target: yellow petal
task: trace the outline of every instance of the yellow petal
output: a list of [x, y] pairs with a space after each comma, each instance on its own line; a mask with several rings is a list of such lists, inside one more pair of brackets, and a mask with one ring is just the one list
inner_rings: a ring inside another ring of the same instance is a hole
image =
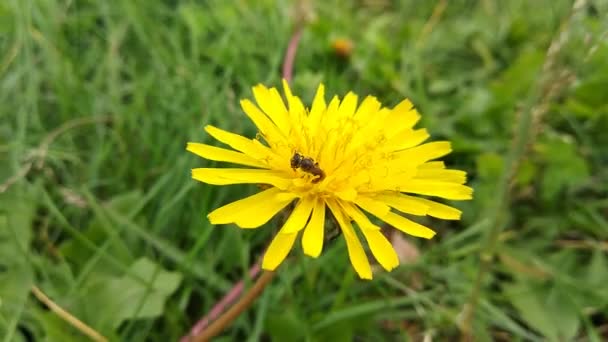
[[345, 188], [345, 189], [341, 191], [336, 191], [334, 194], [339, 198], [348, 201], [354, 201], [357, 196], [357, 191], [351, 188]]
[[340, 100], [338, 96], [334, 96], [331, 100], [326, 110], [325, 114], [322, 118], [322, 123], [327, 125], [328, 127], [332, 127], [336, 123], [335, 120], [337, 118], [337, 114], [340, 103]]
[[343, 201], [340, 201], [340, 204], [344, 210], [346, 214], [352, 218], [362, 230], [380, 230], [380, 227], [372, 223], [367, 216], [351, 203]]
[[392, 137], [399, 132], [404, 129], [410, 129], [419, 121], [421, 116], [416, 110], [412, 108], [412, 103], [407, 99], [405, 99], [395, 107], [385, 119], [386, 129], [386, 134], [388, 138]]
[[276, 269], [284, 260], [289, 253], [292, 248], [296, 238], [297, 238], [297, 233], [285, 233], [281, 231], [274, 237], [271, 243], [264, 255], [262, 265], [263, 269], [272, 271]]
[[312, 106], [308, 118], [308, 122], [311, 129], [311, 135], [315, 136], [318, 129], [319, 123], [321, 118], [327, 107], [325, 100], [325, 92], [324, 85], [321, 83], [318, 87], [316, 94], [313, 100]]
[[400, 169], [395, 167], [389, 167], [388, 165], [382, 166], [380, 164], [372, 170], [371, 181], [367, 186], [372, 191], [394, 190], [408, 180], [413, 178], [417, 172], [416, 168], [406, 166]]
[[371, 96], [367, 96], [363, 101], [357, 110], [355, 114], [355, 118], [360, 122], [365, 123], [371, 119], [375, 113], [379, 111], [381, 107], [381, 103], [375, 97]]
[[380, 218], [395, 228], [400, 230], [410, 235], [429, 239], [433, 237], [436, 233], [429, 228], [391, 212], [385, 216]]
[[361, 195], [359, 195], [354, 202], [360, 207], [365, 210], [380, 218], [389, 213], [390, 211], [390, 207], [383, 203], [372, 198]]
[[343, 118], [350, 118], [354, 116], [355, 111], [357, 107], [357, 103], [358, 97], [354, 93], [350, 92], [349, 91], [342, 101], [338, 110], [338, 117]]
[[446, 182], [458, 184], [464, 184], [466, 181], [466, 173], [465, 171], [450, 169], [423, 169], [417, 171], [415, 178], [418, 179], [425, 179], [429, 180]]
[[285, 136], [281, 133], [276, 125], [254, 104], [249, 100], [245, 99], [240, 102], [243, 110], [252, 121], [256, 125], [260, 131], [265, 137], [268, 142], [272, 144], [275, 144], [279, 142], [285, 141]]
[[385, 269], [389, 271], [396, 267], [399, 263], [398, 257], [393, 247], [383, 234], [378, 226], [371, 223], [367, 217], [356, 208], [342, 204], [345, 210], [357, 223], [361, 229], [375, 258]]
[[372, 279], [371, 267], [364, 250], [360, 242], [351, 225], [350, 221], [345, 218], [339, 205], [332, 200], [327, 200], [327, 204], [338, 222], [344, 235], [351, 263], [361, 279]]
[[290, 126], [287, 109], [279, 93], [275, 88], [269, 89], [260, 84], [252, 88], [256, 101], [260, 107], [276, 125], [283, 134], [289, 134]]
[[404, 99], [391, 110], [402, 115], [405, 115], [410, 112], [413, 108], [413, 103], [408, 99]]
[[407, 165], [421, 164], [421, 163], [441, 157], [448, 154], [452, 151], [450, 142], [444, 141], [439, 141], [435, 142], [431, 142], [408, 149], [394, 153], [393, 165], [397, 166], [402, 164]]
[[317, 199], [315, 202], [314, 208], [309, 222], [304, 231], [302, 239], [302, 245], [304, 253], [312, 257], [317, 258], [321, 253], [324, 241], [325, 211], [325, 205], [322, 199]]
[[388, 271], [390, 271], [399, 265], [399, 260], [396, 252], [393, 247], [388, 240], [382, 233], [380, 230], [362, 230], [365, 237], [372, 253], [378, 262], [382, 267]]
[[406, 181], [398, 188], [401, 192], [440, 197], [453, 200], [468, 200], [472, 198], [473, 189], [467, 186], [451, 183], [420, 179], [411, 179]]
[[330, 102], [324, 115], [322, 115], [319, 124], [320, 131], [317, 134], [320, 140], [317, 145], [321, 148], [318, 153], [318, 160], [319, 164], [324, 166], [327, 170], [328, 165], [334, 164], [336, 151], [335, 148], [337, 142], [340, 138], [340, 132], [341, 130], [337, 118], [337, 112], [340, 102], [338, 97], [334, 96]]
[[280, 189], [287, 189], [291, 183], [291, 179], [280, 171], [261, 169], [248, 169], [216, 168], [196, 168], [192, 170], [192, 178], [205, 183], [216, 185], [241, 184], [267, 184], [272, 185]]
[[305, 108], [302, 102], [299, 97], [293, 95], [290, 89], [288, 82], [284, 79], [282, 81], [285, 95], [288, 102], [289, 110], [291, 114], [301, 118], [305, 113]]
[[276, 188], [272, 188], [223, 206], [211, 212], [208, 217], [213, 225], [235, 223], [242, 228], [256, 228], [266, 223], [282, 209], [293, 200], [296, 196], [290, 193], [286, 193]]
[[384, 131], [386, 126], [384, 122], [385, 118], [390, 112], [390, 110], [386, 108], [382, 108], [375, 112], [369, 112], [370, 117], [365, 119], [361, 118], [357, 115], [356, 119], [359, 124], [360, 128], [356, 131], [356, 135], [352, 139], [346, 152], [346, 155], [364, 146], [376, 143], [373, 137], [378, 137], [380, 133]]
[[309, 136], [306, 135], [308, 128], [305, 124], [306, 122], [306, 110], [301, 100], [297, 96], [293, 96], [288, 83], [284, 78], [283, 80], [283, 85], [285, 96], [287, 100], [289, 109], [288, 117], [290, 122], [289, 138], [290, 144], [297, 146], [297, 149], [301, 151], [309, 151]]
[[309, 218], [314, 205], [314, 200], [309, 197], [305, 197], [300, 199], [300, 200], [287, 220], [281, 230], [282, 232], [287, 233], [292, 233], [297, 232], [304, 228]]
[[186, 149], [191, 152], [199, 156], [209, 160], [219, 161], [263, 168], [267, 167], [267, 165], [245, 154], [238, 152], [200, 143], [195, 143], [189, 142]]
[[429, 209], [429, 205], [425, 204], [413, 197], [408, 196], [395, 192], [391, 193], [387, 193], [376, 196], [376, 199], [402, 212], [410, 214], [422, 216], [427, 215]]
[[401, 126], [406, 126], [410, 128], [414, 126], [420, 118], [420, 116], [414, 108], [413, 103], [408, 99], [404, 99], [392, 109], [392, 111], [400, 121]]
[[430, 136], [426, 129], [419, 129], [415, 130], [407, 129], [397, 134], [387, 142], [385, 150], [399, 151], [406, 149], [411, 148], [420, 144], [429, 138]]
[[268, 159], [271, 152], [269, 149], [260, 144], [255, 144], [253, 140], [244, 137], [215, 127], [208, 124], [205, 129], [209, 134], [217, 140], [228, 145], [234, 149], [259, 160]]
[[445, 169], [445, 165], [443, 161], [431, 161], [422, 164], [417, 167], [419, 169], [417, 170], [428, 169]]
[[442, 219], [451, 220], [459, 220], [461, 216], [462, 212], [459, 210], [450, 206], [422, 198], [415, 197], [411, 196], [403, 195], [405, 197], [409, 198], [413, 202], [417, 202], [422, 205], [427, 206], [428, 210], [427, 215], [438, 218]]

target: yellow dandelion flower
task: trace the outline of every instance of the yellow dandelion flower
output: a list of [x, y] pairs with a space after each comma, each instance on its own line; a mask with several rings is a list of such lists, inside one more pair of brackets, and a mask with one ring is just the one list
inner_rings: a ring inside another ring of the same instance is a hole
[[326, 104], [323, 83], [319, 86], [309, 111], [298, 97], [293, 95], [286, 81], [283, 82], [286, 104], [277, 89], [258, 85], [252, 88], [256, 104], [247, 99], [241, 101], [242, 108], [259, 130], [259, 134], [252, 139], [208, 125], [204, 129], [214, 138], [233, 149], [225, 149], [199, 143], [188, 143], [187, 150], [206, 159], [243, 165], [251, 168], [197, 168], [192, 170], [192, 177], [201, 182], [218, 185], [253, 183], [269, 185], [266, 190], [216, 209], [207, 216], [212, 224], [235, 224], [242, 228], [259, 228], [293, 201], [294, 208], [266, 251], [262, 265], [264, 269], [273, 270], [285, 259], [300, 233], [304, 254], [317, 258], [323, 249], [326, 207], [335, 218], [343, 234], [352, 266], [361, 278], [372, 279], [372, 271], [366, 254], [352, 223], [355, 223], [379, 264], [389, 271], [399, 265], [397, 254], [378, 226], [370, 220], [370, 215], [410, 235], [429, 239], [436, 235], [434, 231], [401, 215], [425, 215], [448, 220], [459, 220], [461, 211], [444, 204], [411, 195], [421, 195], [456, 200], [471, 200], [473, 189], [464, 185], [467, 176], [464, 171], [449, 169], [437, 159], [451, 152], [451, 144], [445, 141], [424, 143], [429, 137], [427, 130], [413, 128], [421, 117], [407, 98], [392, 109], [383, 107], [375, 97], [368, 96], [358, 106], [358, 96], [350, 92], [341, 100], [336, 96]]

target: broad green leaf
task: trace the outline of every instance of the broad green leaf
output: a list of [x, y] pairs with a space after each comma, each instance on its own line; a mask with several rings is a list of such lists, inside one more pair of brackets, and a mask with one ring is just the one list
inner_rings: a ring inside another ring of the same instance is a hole
[[597, 307], [600, 307], [608, 305], [608, 287], [604, 285], [608, 284], [608, 265], [607, 256], [605, 252], [598, 248], [594, 250], [594, 251], [589, 264], [585, 271], [586, 275], [584, 278], [588, 287], [594, 290], [594, 292], [599, 294], [603, 299], [603, 303], [596, 302], [591, 304]]
[[542, 189], [542, 196], [545, 201], [556, 201], [558, 193], [566, 187], [578, 184], [589, 177], [589, 169], [586, 161], [577, 151], [574, 143], [566, 140], [558, 139], [553, 139], [540, 146], [540, 152], [547, 165], [542, 177], [541, 183]]
[[0, 263], [10, 263], [15, 262], [20, 264], [26, 261], [26, 255], [29, 250], [32, 237], [32, 225], [37, 205], [34, 188], [14, 187], [7, 192], [0, 194]]
[[34, 189], [20, 186], [15, 186], [8, 191], [0, 195], [0, 315], [6, 319], [0, 322], [0, 335], [18, 340], [17, 324], [25, 308], [26, 303], [33, 280], [34, 273], [31, 267], [30, 243], [31, 245], [34, 216], [37, 204], [34, 194]]
[[146, 258], [139, 258], [129, 269], [130, 273], [148, 281], [149, 287], [137, 281], [131, 276], [125, 275], [118, 277], [111, 276], [91, 281], [83, 290], [80, 298], [82, 302], [81, 309], [94, 325], [102, 329], [111, 331], [115, 329], [123, 322], [130, 319], [155, 318], [162, 313], [166, 300], [178, 287], [183, 276], [179, 273], [167, 271], [154, 262]]
[[604, 67], [603, 71], [598, 70], [596, 75], [578, 84], [575, 89], [573, 96], [576, 103], [589, 109], [589, 113], [592, 116], [599, 115], [608, 108], [608, 103], [606, 100], [605, 89], [608, 89], [608, 65]]
[[497, 154], [493, 153], [485, 153], [477, 157], [477, 172], [483, 179], [492, 181], [498, 179], [502, 173], [504, 161], [503, 157]]
[[546, 293], [546, 288], [530, 284], [532, 283], [520, 282], [516, 284], [507, 286], [506, 285], [504, 293], [509, 298], [511, 303], [518, 311], [523, 320], [531, 327], [551, 340], [556, 340], [558, 337], [556, 325], [549, 316], [550, 314], [547, 310], [543, 302], [543, 297]]
[[521, 53], [508, 69], [503, 72], [492, 84], [492, 90], [496, 94], [498, 102], [506, 104], [517, 101], [520, 96], [525, 96], [537, 79], [538, 72], [544, 59], [544, 53], [537, 50], [528, 50]]
[[[126, 264], [132, 263], [134, 259], [132, 255], [133, 251], [128, 249], [122, 236], [125, 235], [118, 228], [113, 225], [111, 230], [107, 228], [109, 224], [107, 218], [100, 217], [104, 213], [96, 212], [97, 215], [92, 219], [84, 231], [84, 236], [101, 248], [107, 253]], [[97, 252], [89, 249], [83, 248], [79, 242], [75, 240], [68, 240], [62, 244], [60, 249], [66, 259], [75, 266], [74, 268], [77, 273], [92, 259]], [[117, 211], [126, 215], [141, 202], [143, 196], [141, 191], [133, 191], [115, 196], [104, 205], [106, 209]], [[95, 266], [96, 272], [105, 272], [114, 273], [118, 272], [117, 267], [102, 258], [97, 260]]]
[[287, 311], [278, 313], [279, 312], [269, 313], [265, 323], [265, 330], [272, 338], [272, 340], [280, 341], [295, 340], [301, 340], [306, 338], [309, 330], [307, 322], [292, 309], [288, 309]]
[[526, 159], [521, 162], [517, 172], [515, 179], [519, 186], [525, 186], [530, 185], [538, 174], [538, 166], [530, 160]]
[[547, 297], [546, 302], [547, 310], [550, 310], [550, 315], [557, 328], [556, 328], [559, 340], [566, 341], [572, 340], [576, 335], [580, 327], [580, 317], [583, 314], [573, 301], [569, 292], [564, 290], [560, 285], [555, 285], [550, 291]]
[[554, 341], [569, 340], [573, 338], [578, 331], [580, 324], [580, 313], [576, 305], [569, 297], [568, 293], [561, 290], [559, 286], [554, 285], [550, 283], [543, 283], [520, 281], [517, 283], [506, 286], [504, 292], [511, 303], [518, 311], [524, 321], [531, 327], [550, 340]]
[[44, 331], [46, 341], [72, 341], [76, 342], [81, 341], [83, 342], [91, 340], [87, 336], [70, 325], [54, 313], [44, 310], [40, 310], [36, 317], [42, 324]]

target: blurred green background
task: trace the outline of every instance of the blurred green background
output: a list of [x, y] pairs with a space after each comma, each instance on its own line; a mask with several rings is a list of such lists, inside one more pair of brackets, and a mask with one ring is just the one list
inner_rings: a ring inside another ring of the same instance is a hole
[[[465, 212], [461, 222], [423, 221], [439, 232], [433, 240], [425, 241], [399, 235], [394, 241], [406, 262], [390, 274], [378, 272], [373, 281], [360, 281], [351, 267], [341, 238], [318, 259], [304, 258], [298, 246], [258, 301], [225, 332], [223, 340], [328, 341], [421, 340], [427, 336], [440, 340], [459, 338], [463, 319], [474, 301], [472, 333], [476, 340], [572, 340], [601, 341], [608, 336], [608, 1], [555, 1], [550, 0], [418, 1], [411, 0], [311, 1], [181, 1], [3, 0], [0, 5], [0, 336], [5, 341], [84, 341], [88, 339], [44, 307], [29, 291], [35, 284], [57, 303], [113, 341], [173, 341], [186, 333], [236, 281], [243, 279], [273, 234], [272, 225], [256, 230], [239, 230], [234, 226], [212, 227], [205, 216], [210, 210], [257, 190], [255, 186], [214, 187], [190, 180], [190, 168], [215, 165], [185, 152], [186, 141], [210, 142], [202, 127], [209, 123], [253, 137], [256, 131], [237, 105], [257, 82], [279, 87], [284, 52], [297, 20], [308, 19], [297, 53], [292, 89], [309, 104], [319, 82], [325, 82], [328, 94], [373, 94], [390, 107], [407, 96], [417, 105], [434, 140], [451, 139], [455, 151], [445, 160], [450, 167], [467, 170], [476, 195], [472, 202], [453, 203]], [[340, 57], [332, 47], [336, 39], [349, 39], [354, 46], [348, 58]], [[554, 44], [548, 65], [547, 49]], [[495, 259], [482, 258], [495, 251]]]

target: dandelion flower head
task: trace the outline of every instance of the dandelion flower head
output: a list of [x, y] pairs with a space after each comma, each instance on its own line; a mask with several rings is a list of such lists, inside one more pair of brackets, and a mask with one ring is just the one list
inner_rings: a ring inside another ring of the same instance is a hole
[[449, 169], [438, 159], [452, 151], [448, 141], [424, 142], [430, 137], [426, 129], [414, 128], [421, 116], [407, 98], [392, 108], [383, 107], [375, 97], [369, 96], [358, 104], [358, 96], [350, 92], [340, 100], [336, 95], [327, 104], [323, 84], [319, 85], [309, 110], [298, 97], [293, 95], [287, 82], [283, 81], [285, 102], [277, 89], [258, 85], [252, 88], [256, 104], [247, 99], [241, 101], [242, 109], [259, 131], [256, 137], [249, 138], [208, 125], [204, 128], [212, 137], [231, 148], [227, 149], [199, 143], [188, 143], [187, 150], [206, 159], [242, 165], [247, 168], [194, 168], [191, 175], [195, 180], [214, 185], [243, 184], [265, 184], [265, 190], [214, 210], [207, 215], [212, 224], [235, 224], [241, 228], [259, 228], [290, 204], [294, 208], [266, 250], [261, 267], [272, 271], [284, 260], [300, 234], [303, 252], [314, 259], [322, 253], [327, 215], [333, 215], [344, 237], [352, 266], [361, 278], [372, 279], [372, 270], [360, 237], [364, 238], [373, 256], [388, 272], [400, 264], [396, 252], [375, 222], [381, 221], [409, 235], [430, 239], [436, 234], [433, 230], [407, 218], [403, 214], [458, 220], [462, 213], [457, 209], [417, 195], [457, 200], [471, 200], [473, 189], [464, 185], [467, 176], [464, 171]]

